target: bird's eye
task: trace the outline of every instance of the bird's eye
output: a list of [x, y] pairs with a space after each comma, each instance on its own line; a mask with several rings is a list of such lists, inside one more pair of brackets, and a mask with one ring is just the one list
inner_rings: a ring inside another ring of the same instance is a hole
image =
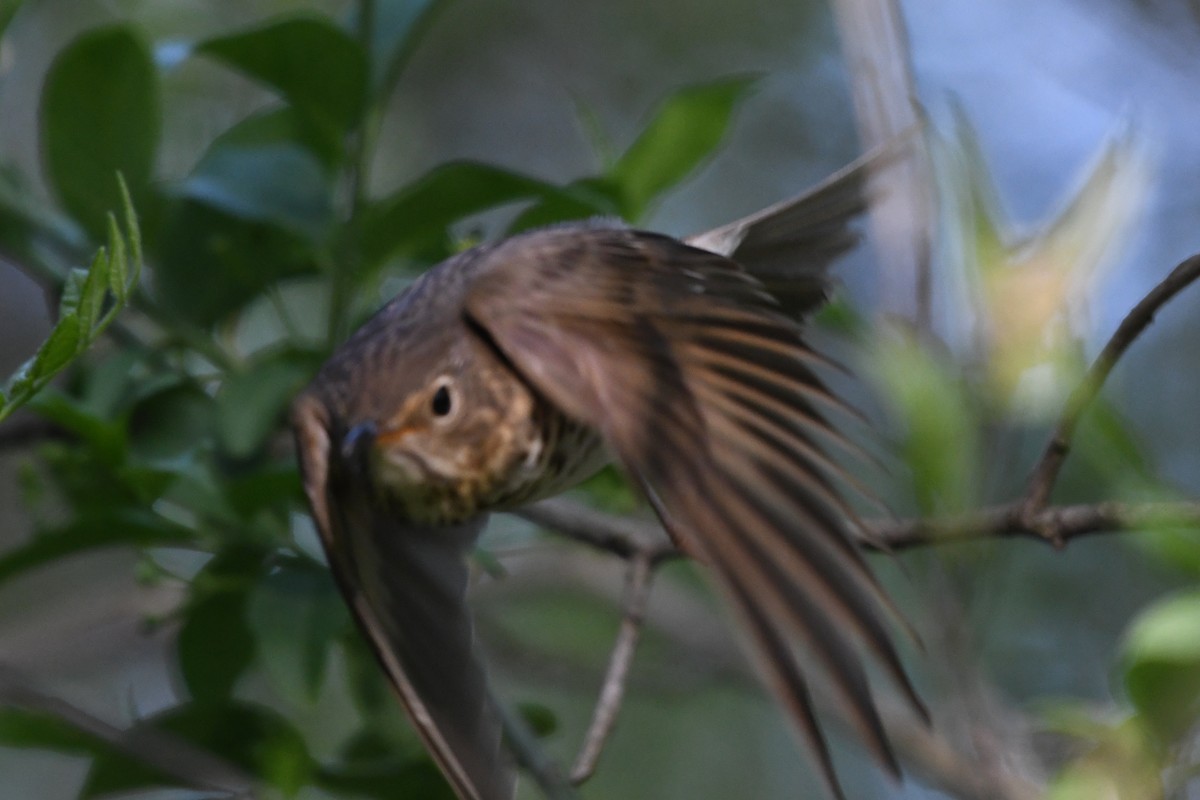
[[431, 411], [437, 417], [444, 417], [451, 413], [453, 405], [451, 393], [447, 385], [442, 384], [435, 392], [432, 397], [431, 404]]

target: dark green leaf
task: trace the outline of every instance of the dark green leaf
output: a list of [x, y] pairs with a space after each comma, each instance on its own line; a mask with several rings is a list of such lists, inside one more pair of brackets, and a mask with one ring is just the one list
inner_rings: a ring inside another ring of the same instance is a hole
[[190, 531], [147, 511], [117, 507], [106, 512], [78, 516], [68, 524], [54, 530], [38, 534], [27, 543], [8, 550], [0, 558], [0, 584], [16, 575], [78, 553], [99, 548], [113, 546], [164, 547], [190, 544], [194, 536]]
[[122, 172], [135, 196], [142, 198], [153, 172], [160, 127], [159, 90], [150, 52], [139, 36], [129, 27], [115, 26], [85, 33], [62, 51], [51, 66], [44, 85], [41, 109], [41, 141], [48, 177], [65, 208], [97, 238], [105, 236], [107, 213], [123, 204], [115, 173]]
[[307, 149], [292, 143], [270, 143], [257, 146], [239, 145], [217, 142], [178, 189], [180, 195], [211, 206], [234, 217], [278, 226], [298, 236], [314, 239], [322, 239], [332, 220], [332, 206], [327, 175], [323, 166]]
[[248, 610], [249, 625], [257, 640], [259, 658], [265, 670], [285, 697], [313, 702], [322, 687], [331, 647], [348, 628], [349, 620], [343, 603], [326, 570], [307, 562], [289, 561], [268, 575], [252, 593]]
[[155, 285], [157, 295], [165, 308], [185, 320], [203, 325], [209, 325], [225, 317], [256, 297], [269, 285], [285, 276], [314, 271], [312, 250], [302, 239], [275, 226], [239, 218], [202, 203], [184, 201], [171, 211], [161, 242]]
[[76, 435], [88, 445], [98, 460], [117, 466], [122, 459], [126, 442], [121, 424], [106, 418], [103, 412], [98, 412], [74, 398], [52, 390], [43, 393], [31, 403], [31, 407], [43, 418]]
[[419, 798], [423, 800], [455, 800], [455, 794], [437, 768], [428, 758], [415, 758], [404, 761], [389, 759], [376, 764], [354, 764], [323, 768], [318, 775], [316, 782], [322, 788], [342, 796], [364, 797], [376, 800], [396, 800], [400, 798]]
[[[176, 735], [238, 766], [289, 796], [295, 795], [313, 776], [314, 765], [302, 737], [288, 721], [267, 708], [237, 702], [224, 704], [190, 704], [173, 708], [147, 721], [145, 725]], [[81, 800], [115, 793], [130, 793], [144, 789], [177, 784], [123, 755], [114, 754], [96, 759], [79, 796]]]
[[92, 737], [56, 717], [44, 713], [9, 707], [0, 707], [0, 746], [19, 748], [35, 748], [52, 750], [65, 753], [80, 754], [92, 753], [107, 749], [102, 741]]
[[213, 141], [209, 149], [226, 146], [250, 150], [288, 145], [300, 147], [314, 156], [329, 173], [335, 171], [341, 155], [340, 149], [316, 133], [312, 126], [305, 123], [303, 116], [291, 106], [279, 106], [252, 114], [225, 131]]
[[609, 177], [622, 188], [624, 197], [622, 213], [628, 219], [637, 221], [661, 194], [679, 183], [711, 156], [725, 135], [737, 105], [745, 97], [756, 80], [751, 77], [738, 77], [686, 88], [669, 98], [658, 110], [651, 122], [612, 168]]
[[536, 703], [522, 703], [517, 709], [535, 735], [542, 739], [554, 733], [559, 727], [558, 720], [552, 709], [544, 705]]
[[311, 368], [303, 361], [285, 357], [274, 357], [249, 364], [245, 370], [229, 377], [223, 385], [217, 399], [219, 412], [217, 433], [222, 446], [228, 454], [236, 458], [245, 458], [258, 451], [274, 431], [278, 429], [292, 397], [311, 375]]
[[365, 263], [376, 264], [391, 256], [412, 253], [444, 240], [449, 225], [475, 213], [520, 200], [570, 197], [562, 189], [537, 179], [481, 163], [463, 161], [448, 163], [435, 168], [416, 181], [368, 208], [362, 232]]
[[208, 440], [216, 414], [215, 404], [211, 397], [197, 386], [187, 383], [177, 383], [166, 387], [143, 398], [132, 408], [128, 420], [128, 432], [130, 448], [135, 457], [153, 461], [169, 459], [190, 453]]
[[325, 19], [302, 17], [272, 22], [253, 30], [208, 40], [198, 45], [197, 51], [215, 58], [276, 90], [299, 112], [318, 129], [323, 138], [336, 143], [359, 120], [366, 96], [367, 62], [361, 47], [341, 29]]
[[273, 463], [266, 466], [260, 466], [249, 472], [229, 476], [225, 485], [226, 497], [231, 507], [244, 520], [262, 523], [259, 513], [270, 509], [281, 510], [284, 522], [293, 509], [296, 499], [301, 497], [300, 480], [294, 464], [290, 463]]
[[556, 223], [605, 216], [619, 217], [621, 212], [621, 196], [620, 187], [605, 179], [589, 178], [572, 182], [560, 192], [540, 200], [518, 215], [509, 228], [509, 234]]
[[342, 638], [342, 647], [345, 664], [347, 687], [358, 711], [365, 719], [372, 720], [391, 717], [396, 712], [396, 701], [383, 675], [377, 659], [356, 628], [347, 632]]
[[209, 703], [229, 700], [237, 681], [253, 661], [255, 642], [246, 622], [247, 594], [243, 591], [220, 591], [208, 595], [188, 606], [177, 643], [180, 667], [188, 691], [195, 701]]

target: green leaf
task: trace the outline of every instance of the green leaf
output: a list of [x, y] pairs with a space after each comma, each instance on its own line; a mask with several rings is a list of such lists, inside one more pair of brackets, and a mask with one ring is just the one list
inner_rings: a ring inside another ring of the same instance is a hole
[[86, 334], [90, 334], [100, 320], [100, 316], [108, 292], [112, 261], [105, 249], [101, 248], [94, 257], [90, 268], [86, 270], [75, 268], [69, 271], [64, 286], [59, 309], [59, 319], [75, 315], [79, 316], [79, 329]]
[[9, 390], [11, 397], [8, 403], [0, 412], [0, 422], [14, 410], [26, 402], [43, 386], [69, 363], [85, 344], [81, 331], [80, 319], [76, 314], [60, 319], [35, 356], [20, 367], [10, 383]]
[[264, 523], [259, 512], [272, 511], [277, 513], [280, 524], [278, 533], [285, 534], [290, 531], [289, 519], [297, 498], [302, 496], [299, 475], [294, 464], [274, 462], [248, 472], [228, 477], [224, 487], [227, 500], [231, 508], [245, 521], [253, 521], [257, 524]]
[[302, 148], [315, 157], [330, 174], [336, 170], [341, 156], [340, 147], [319, 136], [296, 109], [289, 105], [266, 109], [250, 115], [222, 133], [209, 145], [210, 150], [223, 146], [230, 146], [245, 150], [290, 145]]
[[254, 546], [235, 546], [222, 551], [196, 575], [191, 584], [191, 596], [177, 643], [180, 668], [190, 694], [197, 703], [220, 704], [229, 700], [236, 682], [254, 659], [255, 642], [246, 620], [246, 609], [250, 592], [260, 579], [264, 569], [265, 551]]
[[[284, 718], [267, 708], [243, 703], [191, 704], [175, 707], [134, 727], [134, 731], [144, 728], [158, 729], [178, 736], [242, 768], [288, 796], [294, 796], [312, 777], [316, 768], [300, 733]], [[95, 760], [79, 796], [80, 800], [120, 793], [130, 793], [154, 787], [178, 785], [178, 781], [167, 778], [125, 755], [113, 753]]]
[[429, 758], [415, 758], [404, 761], [388, 759], [376, 764], [361, 764], [339, 765], [323, 768], [318, 775], [316, 783], [322, 788], [341, 796], [371, 798], [375, 800], [395, 800], [399, 798], [419, 798], [423, 800], [455, 800], [456, 794]]
[[469, 215], [519, 200], [567, 198], [571, 195], [558, 187], [540, 180], [504, 169], [476, 162], [459, 161], [440, 165], [412, 183], [373, 205], [367, 210], [362, 231], [364, 257], [367, 264], [375, 264], [396, 255], [413, 253], [445, 240], [447, 227]]
[[136, 260], [135, 269], [129, 270], [125, 264], [126, 252], [121, 235], [114, 225], [110, 227], [109, 251], [99, 250], [88, 273], [72, 271], [65, 282], [59, 320], [35, 356], [20, 367], [10, 381], [9, 390], [0, 409], [0, 422], [29, 400], [91, 344], [112, 320], [124, 304], [118, 300], [101, 320], [96, 319], [102, 307], [113, 264], [113, 253], [122, 262], [121, 266], [131, 278], [126, 292], [127, 296], [140, 271], [141, 248], [137, 222], [124, 181], [118, 175], [117, 186], [133, 254]]
[[603, 178], [586, 178], [571, 182], [561, 191], [538, 201], [522, 212], [509, 227], [509, 234], [556, 223], [602, 216], [619, 216], [622, 202], [620, 187]]
[[217, 399], [219, 412], [217, 432], [220, 443], [227, 453], [236, 458], [245, 458], [258, 451], [279, 426], [291, 399], [311, 375], [311, 369], [306, 361], [285, 357], [270, 358], [249, 364], [245, 370], [229, 377], [223, 384]]
[[315, 271], [312, 247], [301, 238], [274, 225], [240, 218], [202, 203], [184, 200], [171, 210], [162, 236], [154, 286], [159, 300], [165, 309], [187, 321], [206, 326], [221, 320], [258, 296], [268, 286], [283, 277]]
[[116, 546], [159, 547], [186, 545], [193, 541], [194, 533], [150, 512], [138, 509], [116, 508], [104, 511], [80, 515], [64, 526], [38, 534], [26, 543], [5, 551], [0, 558], [0, 584], [20, 574], [75, 554], [100, 548]]
[[126, 442], [122, 423], [107, 418], [107, 410], [99, 410], [74, 397], [53, 390], [44, 392], [31, 402], [31, 406], [42, 418], [79, 437], [98, 460], [116, 466], [123, 460]]
[[115, 26], [85, 33], [60, 53], [51, 66], [44, 85], [41, 104], [41, 142], [48, 177], [64, 207], [98, 239], [105, 235], [108, 210], [122, 206], [122, 196], [114, 173], [121, 171], [136, 196], [143, 196], [152, 176], [160, 132], [159, 90], [150, 51], [131, 27]]
[[255, 640], [246, 623], [247, 592], [241, 591], [223, 591], [210, 594], [188, 606], [177, 643], [181, 672], [191, 697], [202, 704], [229, 700], [237, 681], [254, 660]]
[[124, 176], [118, 173], [118, 181], [121, 197], [121, 224], [123, 228], [124, 238], [115, 218], [111, 213], [108, 217], [108, 247], [113, 259], [113, 265], [111, 270], [112, 282], [112, 290], [119, 306], [124, 306], [140, 279], [144, 260], [141, 232], [131, 194]]
[[664, 102], [650, 123], [611, 169], [609, 176], [623, 191], [622, 215], [629, 220], [638, 220], [661, 194], [681, 182], [711, 156], [726, 134], [735, 109], [756, 81], [755, 77], [736, 77], [682, 89]]
[[534, 734], [540, 738], [546, 738], [558, 730], [559, 724], [557, 717], [552, 709], [539, 703], [526, 702], [519, 705], [518, 711]]
[[270, 23], [253, 30], [207, 40], [196, 47], [197, 52], [213, 57], [278, 91], [328, 142], [337, 143], [361, 117], [366, 96], [367, 76], [366, 57], [358, 43], [341, 29], [327, 20], [319, 17], [296, 17]]
[[1134, 705], [1163, 742], [1171, 743], [1191, 730], [1200, 719], [1200, 591], [1193, 591], [1164, 600], [1142, 613], [1129, 630], [1122, 650], [1125, 684]]
[[[371, 83], [374, 92], [377, 96], [388, 92], [409, 58], [440, 11], [450, 4], [445, 0], [408, 0], [404, 2], [392, 2], [372, 3], [373, 16], [370, 27], [370, 61]], [[361, 17], [354, 20], [354, 26], [362, 24]]]
[[326, 570], [308, 562], [293, 560], [285, 563], [266, 577], [253, 591], [248, 605], [248, 622], [257, 642], [260, 663], [283, 696], [298, 701], [314, 702], [323, 684], [330, 649], [349, 628], [349, 619], [342, 601]]
[[959, 378], [958, 371], [925, 348], [919, 340], [898, 330], [894, 335], [881, 337], [873, 349], [874, 376], [879, 382], [900, 428], [905, 459], [911, 471], [916, 497], [922, 512], [948, 514], [962, 512], [974, 506], [979, 488], [979, 424], [968, 386]]
[[156, 462], [187, 455], [207, 443], [216, 414], [215, 403], [209, 394], [193, 384], [181, 382], [166, 385], [158, 391], [150, 393], [138, 401], [130, 411], [127, 424], [130, 449], [133, 457]]
[[206, 204], [238, 218], [278, 226], [300, 237], [318, 240], [325, 235], [332, 220], [332, 202], [328, 177], [323, 166], [311, 152], [297, 144], [285, 142], [249, 146], [218, 142], [207, 153], [177, 191], [182, 196]]
[[86, 754], [108, 749], [103, 742], [81, 731], [58, 718], [44, 713], [9, 707], [0, 707], [0, 746], [19, 748], [35, 748], [75, 754]]

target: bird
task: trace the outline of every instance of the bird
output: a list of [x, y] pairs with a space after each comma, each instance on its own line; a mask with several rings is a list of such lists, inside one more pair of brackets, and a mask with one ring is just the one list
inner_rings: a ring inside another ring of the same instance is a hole
[[803, 646], [825, 667], [852, 728], [878, 763], [897, 778], [900, 770], [877, 712], [858, 651], [865, 646], [923, 718], [928, 716], [901, 663], [889, 629], [904, 621], [868, 567], [853, 537], [862, 527], [835, 452], [855, 445], [828, 420], [847, 405], [819, 377], [825, 359], [808, 345], [802, 320], [826, 299], [829, 264], [858, 241], [850, 222], [866, 208], [865, 178], [877, 158], [866, 156], [802, 195], [710, 231], [683, 240], [601, 219], [552, 225], [470, 248], [433, 267], [371, 317], [338, 348], [293, 402], [291, 418], [304, 490], [336, 583], [434, 760], [462, 800], [509, 800], [515, 793], [517, 768], [504, 748], [498, 709], [492, 700], [465, 596], [470, 573], [467, 557], [491, 512], [507, 511], [569, 489], [613, 461], [655, 512], [678, 548], [704, 566], [746, 632], [762, 676], [807, 745], [823, 782], [835, 798], [844, 798], [797, 654]]

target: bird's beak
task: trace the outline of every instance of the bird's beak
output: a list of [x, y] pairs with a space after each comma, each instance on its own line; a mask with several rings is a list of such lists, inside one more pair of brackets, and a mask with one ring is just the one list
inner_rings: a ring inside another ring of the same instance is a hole
[[370, 453], [376, 441], [377, 430], [374, 422], [364, 422], [356, 425], [350, 429], [342, 439], [340, 451], [343, 461], [353, 469], [364, 475], [368, 472]]

